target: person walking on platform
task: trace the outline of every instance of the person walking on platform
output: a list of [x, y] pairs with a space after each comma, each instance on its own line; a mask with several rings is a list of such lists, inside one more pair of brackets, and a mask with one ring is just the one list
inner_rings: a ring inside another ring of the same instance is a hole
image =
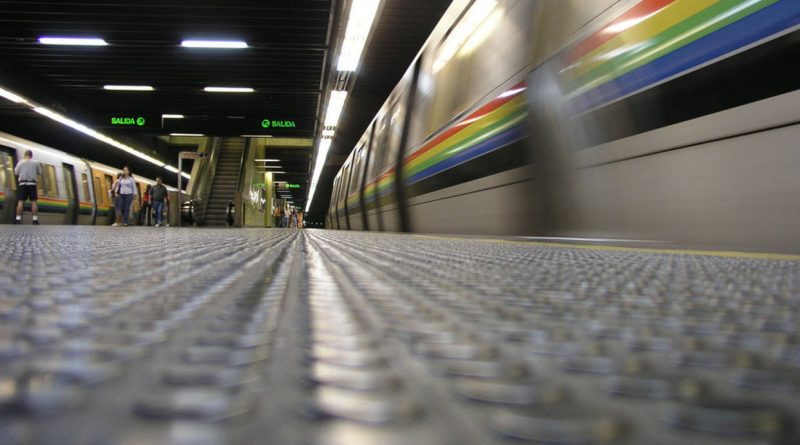
[[297, 222], [298, 222], [296, 209], [293, 208], [291, 211], [290, 218], [290, 227], [293, 228], [298, 228]]
[[126, 165], [123, 169], [122, 177], [118, 180], [118, 188], [119, 196], [118, 203], [121, 207], [122, 221], [124, 226], [128, 226], [131, 225], [131, 219], [130, 217], [132, 205], [136, 190], [136, 186], [135, 181], [131, 175], [128, 167]]
[[163, 185], [161, 177], [156, 177], [156, 184], [150, 189], [150, 200], [156, 215], [156, 227], [161, 227], [164, 213], [164, 209], [167, 198], [167, 188]]
[[138, 225], [143, 225], [146, 219], [147, 226], [150, 226], [152, 221], [151, 216], [152, 207], [150, 203], [150, 195], [152, 188], [152, 186], [148, 184], [142, 197], [142, 204], [139, 215]]
[[297, 228], [299, 229], [303, 228], [303, 220], [304, 214], [302, 210], [298, 210], [297, 213]]
[[16, 210], [16, 215], [15, 224], [21, 224], [22, 217], [24, 210], [24, 201], [31, 200], [32, 220], [34, 225], [39, 225], [38, 214], [38, 207], [37, 180], [42, 174], [42, 166], [37, 162], [32, 160], [33, 154], [31, 150], [24, 151], [24, 159], [18, 163], [14, 170], [19, 184], [19, 197]]
[[272, 214], [274, 218], [274, 223], [276, 228], [280, 227], [281, 225], [281, 216], [280, 209], [279, 207], [275, 207]]
[[123, 173], [119, 172], [116, 174], [116, 178], [112, 185], [111, 190], [109, 190], [109, 194], [111, 202], [112, 209], [114, 213], [115, 220], [112, 226], [116, 227], [121, 225], [122, 217], [122, 210], [121, 206], [119, 202], [119, 182]]

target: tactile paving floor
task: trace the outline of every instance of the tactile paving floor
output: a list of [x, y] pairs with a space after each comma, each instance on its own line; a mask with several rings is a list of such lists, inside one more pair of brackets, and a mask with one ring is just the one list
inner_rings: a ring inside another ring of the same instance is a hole
[[800, 261], [665, 254], [414, 236], [322, 231], [3, 226], [0, 237], [0, 444], [117, 445], [164, 444], [194, 445], [221, 444], [561, 444], [800, 444]]

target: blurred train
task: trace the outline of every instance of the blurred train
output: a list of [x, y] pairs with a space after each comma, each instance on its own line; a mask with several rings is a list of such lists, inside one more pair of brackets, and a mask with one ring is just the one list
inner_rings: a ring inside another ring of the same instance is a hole
[[[17, 186], [14, 167], [27, 149], [33, 151], [33, 159], [42, 165], [42, 174], [37, 180], [39, 219], [41, 224], [111, 225], [115, 217], [109, 192], [119, 169], [73, 156], [61, 151], [5, 133], [0, 132], [0, 224], [10, 224], [14, 222], [17, 202]], [[136, 196], [134, 200], [134, 222], [138, 220], [142, 195], [147, 185], [155, 184], [154, 180], [134, 175], [136, 182]], [[176, 202], [177, 189], [167, 186], [170, 202]], [[30, 221], [30, 203], [25, 202], [25, 221]]]
[[687, 243], [787, 250], [800, 250], [800, 64], [800, 2], [795, 0], [455, 0], [336, 175], [325, 226], [337, 229], [652, 239]]

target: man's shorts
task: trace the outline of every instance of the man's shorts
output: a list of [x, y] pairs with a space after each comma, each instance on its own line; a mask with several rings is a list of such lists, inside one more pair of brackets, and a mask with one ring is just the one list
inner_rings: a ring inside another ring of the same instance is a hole
[[31, 201], [37, 201], [38, 197], [37, 190], [37, 185], [19, 185], [19, 200], [22, 201], [30, 200]]

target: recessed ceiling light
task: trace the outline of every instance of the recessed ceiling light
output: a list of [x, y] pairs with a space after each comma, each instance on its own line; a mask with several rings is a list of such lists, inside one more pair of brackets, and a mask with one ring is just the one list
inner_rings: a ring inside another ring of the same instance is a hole
[[107, 90], [120, 91], [152, 91], [155, 89], [151, 86], [141, 85], [104, 85], [103, 89]]
[[254, 92], [254, 88], [242, 87], [204, 87], [204, 91], [208, 92], [227, 93], [250, 93]]
[[193, 48], [231, 49], [240, 49], [249, 47], [245, 41], [225, 41], [203, 40], [185, 40], [180, 44], [184, 47]]
[[183, 119], [184, 117], [184, 115], [180, 114], [162, 114], [162, 118], [165, 119]]
[[98, 38], [80, 38], [58, 37], [41, 37], [37, 40], [42, 44], [55, 45], [62, 45], [85, 46], [107, 46], [108, 44], [105, 40]]

